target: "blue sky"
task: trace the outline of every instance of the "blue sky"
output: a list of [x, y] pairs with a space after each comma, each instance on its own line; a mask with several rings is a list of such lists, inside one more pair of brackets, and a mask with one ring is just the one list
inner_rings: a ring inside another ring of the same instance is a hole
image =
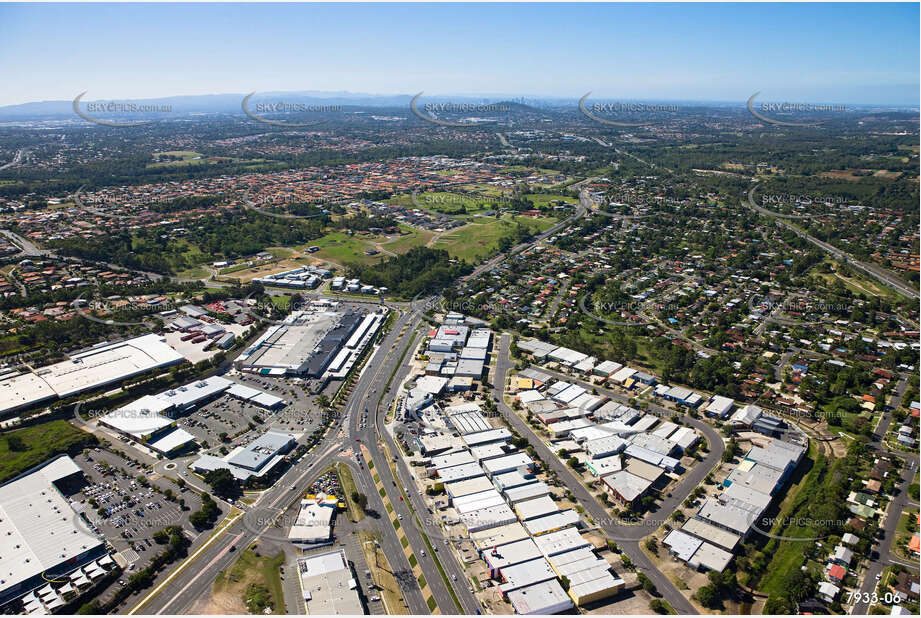
[[405, 93], [580, 97], [590, 90], [595, 97], [662, 100], [743, 101], [758, 90], [762, 100], [917, 105], [919, 89], [919, 4], [821, 4], [474, 4], [454, 5], [130, 4], [0, 5], [0, 106], [39, 100], [68, 100], [87, 90], [87, 100], [197, 94], [317, 90], [392, 94]]

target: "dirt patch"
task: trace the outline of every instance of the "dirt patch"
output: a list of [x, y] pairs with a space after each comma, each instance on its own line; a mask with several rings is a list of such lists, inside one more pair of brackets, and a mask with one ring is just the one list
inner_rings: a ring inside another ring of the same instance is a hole
[[199, 598], [190, 610], [192, 614], [204, 614], [208, 615], [221, 614], [245, 615], [251, 613], [248, 609], [246, 603], [247, 592], [252, 585], [265, 587], [273, 601], [272, 614], [285, 614], [285, 609], [279, 576], [279, 570], [285, 559], [283, 552], [273, 557], [262, 555], [247, 549], [230, 569], [219, 574], [208, 598]]
[[[229, 279], [227, 278], [239, 279], [243, 282], [248, 282], [255, 278], [264, 277], [271, 274], [290, 270], [304, 266], [303, 258], [298, 254], [280, 261], [253, 266], [253, 267], [220, 274], [217, 276], [222, 279]], [[300, 259], [293, 257], [297, 255]]]

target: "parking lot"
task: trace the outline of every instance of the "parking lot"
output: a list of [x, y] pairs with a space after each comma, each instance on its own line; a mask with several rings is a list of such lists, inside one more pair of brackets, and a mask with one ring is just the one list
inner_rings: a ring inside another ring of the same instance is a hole
[[[74, 461], [85, 473], [89, 482], [77, 493], [68, 497], [74, 502], [83, 505], [86, 518], [95, 531], [103, 536], [114, 549], [120, 553], [128, 564], [127, 571], [145, 567], [151, 557], [163, 549], [152, 538], [157, 531], [169, 526], [182, 526], [190, 539], [200, 534], [188, 522], [188, 514], [201, 508], [201, 501], [196, 492], [187, 489], [181, 490], [176, 484], [153, 473], [150, 469], [127, 460], [113, 452], [97, 448], [74, 457]], [[168, 490], [177, 499], [169, 500], [165, 495]], [[180, 500], [185, 503], [185, 510], [181, 507]]]

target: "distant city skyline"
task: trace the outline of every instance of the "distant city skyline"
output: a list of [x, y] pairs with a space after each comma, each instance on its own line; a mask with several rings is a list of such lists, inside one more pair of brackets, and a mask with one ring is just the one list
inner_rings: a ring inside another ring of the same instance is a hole
[[339, 92], [386, 96], [414, 94], [575, 100], [591, 90], [593, 99], [722, 102], [742, 102], [759, 90], [759, 100], [917, 107], [919, 103], [919, 7], [917, 3], [883, 4], [480, 4], [325, 4], [200, 4], [56, 4], [0, 4], [1, 106], [52, 100], [70, 100], [86, 90], [85, 100], [132, 99], [256, 92]]

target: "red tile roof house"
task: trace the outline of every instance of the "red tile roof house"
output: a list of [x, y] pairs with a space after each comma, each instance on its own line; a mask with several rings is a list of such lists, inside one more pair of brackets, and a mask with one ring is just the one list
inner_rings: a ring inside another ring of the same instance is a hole
[[829, 580], [835, 583], [841, 583], [844, 579], [846, 577], [847, 571], [842, 565], [835, 564], [830, 566], [827, 573]]

